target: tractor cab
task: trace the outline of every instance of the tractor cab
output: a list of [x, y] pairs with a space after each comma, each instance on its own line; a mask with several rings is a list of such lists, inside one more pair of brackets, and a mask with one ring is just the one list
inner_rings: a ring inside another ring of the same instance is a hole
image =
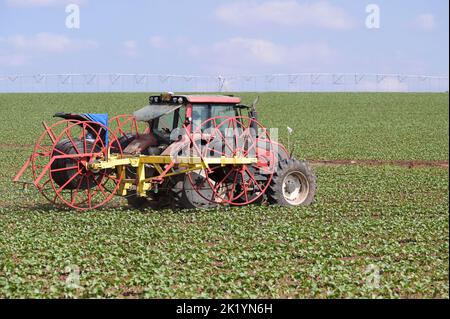
[[249, 107], [240, 105], [241, 99], [233, 96], [217, 95], [175, 95], [169, 92], [149, 97], [149, 105], [136, 111], [133, 115], [137, 121], [148, 123], [148, 131], [151, 136], [154, 137], [153, 142], [160, 146], [163, 145], [167, 146], [179, 138], [180, 133], [187, 132], [191, 133], [195, 131], [206, 121], [212, 118], [217, 118], [218, 121], [227, 117], [241, 116], [241, 110]]
[[172, 93], [164, 93], [158, 96], [149, 96], [149, 105], [135, 112], [134, 115], [138, 121], [152, 122], [152, 129], [156, 132], [168, 132], [183, 125], [190, 126], [191, 130], [194, 130], [203, 122], [213, 117], [222, 116], [232, 117], [241, 115], [241, 109], [246, 107], [239, 104], [241, 100], [236, 97], [230, 96], [186, 95], [175, 95]]

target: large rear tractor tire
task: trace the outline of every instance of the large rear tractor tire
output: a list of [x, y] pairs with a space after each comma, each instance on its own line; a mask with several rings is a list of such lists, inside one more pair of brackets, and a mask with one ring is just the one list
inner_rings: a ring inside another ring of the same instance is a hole
[[274, 174], [270, 185], [267, 192], [267, 195], [269, 203], [286, 207], [301, 206], [307, 206], [313, 203], [316, 190], [316, 177], [312, 169], [307, 162], [294, 159], [288, 159], [279, 162], [277, 169]]
[[[102, 174], [97, 174], [87, 175], [87, 172], [76, 160], [68, 158], [61, 158], [54, 161], [51, 166], [51, 170], [60, 170], [51, 174], [53, 181], [60, 187], [64, 185], [64, 188], [70, 190], [78, 189], [85, 190], [89, 188], [94, 188], [97, 184], [102, 182]], [[91, 152], [97, 152], [101, 151], [98, 147], [94, 147], [93, 141], [89, 140], [85, 142], [76, 138], [73, 142], [68, 139], [64, 139], [56, 144], [55, 149], [58, 151], [54, 151], [52, 155], [57, 156], [61, 154], [77, 154], [78, 151], [86, 153]], [[73, 178], [74, 175], [78, 174], [80, 169], [83, 173]]]
[[[200, 195], [194, 188], [187, 174], [179, 174], [181, 175], [176, 175], [171, 178], [172, 186], [171, 191], [172, 209], [205, 209], [217, 207], [218, 205], [207, 200]], [[194, 172], [193, 176], [194, 180], [197, 174], [199, 178], [205, 178]], [[212, 189], [206, 189], [206, 191], [210, 191], [212, 196]]]

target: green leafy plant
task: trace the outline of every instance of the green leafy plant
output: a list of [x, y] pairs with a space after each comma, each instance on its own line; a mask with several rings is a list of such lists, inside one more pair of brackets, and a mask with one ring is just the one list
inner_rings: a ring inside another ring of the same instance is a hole
[[[111, 207], [83, 213], [52, 208], [33, 188], [25, 190], [10, 181], [24, 162], [36, 137], [43, 130], [39, 121], [50, 120], [55, 111], [127, 113], [145, 104], [147, 94], [0, 94], [0, 115], [7, 124], [1, 129], [0, 212], [0, 297], [75, 298], [117, 297], [122, 298], [209, 298], [281, 297], [287, 298], [449, 298], [449, 261], [448, 168], [409, 168], [386, 165], [380, 166], [348, 165], [344, 166], [315, 166], [319, 186], [315, 205], [289, 209], [272, 206], [256, 206], [175, 212], [168, 210], [139, 212], [127, 208], [119, 197]], [[282, 138], [286, 124], [293, 128], [297, 156], [313, 159], [393, 159], [448, 160], [448, 94], [271, 94], [262, 94], [258, 112], [266, 126], [280, 127]], [[242, 94], [247, 103], [255, 94]]]

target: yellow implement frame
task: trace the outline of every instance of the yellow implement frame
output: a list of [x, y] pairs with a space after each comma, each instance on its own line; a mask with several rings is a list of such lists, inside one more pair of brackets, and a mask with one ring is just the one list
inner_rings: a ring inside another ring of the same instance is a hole
[[[113, 154], [109, 156], [108, 160], [94, 161], [86, 164], [86, 168], [94, 172], [107, 169], [116, 169], [118, 178], [121, 182], [117, 193], [122, 196], [126, 196], [128, 190], [135, 186], [137, 195], [143, 197], [147, 197], [146, 192], [162, 182], [164, 178], [189, 172], [202, 169], [209, 169], [210, 165], [230, 166], [249, 165], [257, 163], [257, 158], [241, 157], [194, 157], [162, 155], [155, 156], [153, 155], [140, 155], [136, 156], [128, 155], [115, 155]], [[125, 173], [126, 166], [136, 167], [136, 179], [127, 179]], [[150, 177], [145, 176], [145, 168], [147, 164], [155, 168], [159, 175]]]

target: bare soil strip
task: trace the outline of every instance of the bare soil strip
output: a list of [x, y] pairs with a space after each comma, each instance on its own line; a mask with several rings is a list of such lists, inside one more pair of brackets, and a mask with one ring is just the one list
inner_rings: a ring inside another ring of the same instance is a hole
[[[332, 166], [355, 165], [378, 166], [386, 165], [390, 165], [411, 168], [435, 167], [440, 168], [449, 168], [449, 160], [437, 160], [433, 161], [421, 160], [374, 160], [376, 159], [360, 160], [342, 159], [336, 160], [324, 160], [308, 159], [308, 162], [315, 166]], [[0, 143], [0, 149], [9, 149], [13, 148], [18, 149], [30, 149], [31, 152], [34, 145], [28, 144], [2, 143]]]
[[389, 165], [412, 168], [435, 167], [449, 169], [449, 161], [439, 160], [434, 161], [416, 160], [316, 160], [310, 159], [312, 160], [307, 160], [314, 166], [331, 166], [354, 165], [379, 166], [385, 165]]

